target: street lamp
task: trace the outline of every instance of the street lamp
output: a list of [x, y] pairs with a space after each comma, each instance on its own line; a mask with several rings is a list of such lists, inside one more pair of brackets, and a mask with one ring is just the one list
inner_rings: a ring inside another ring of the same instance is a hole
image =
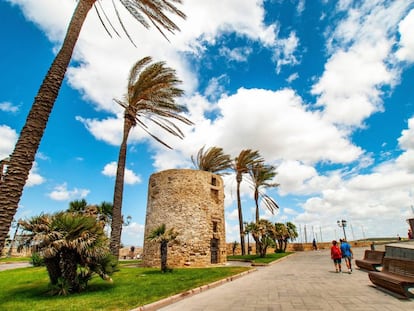
[[338, 226], [343, 228], [343, 231], [345, 240], [347, 240], [346, 235], [345, 226], [346, 228], [347, 222], [346, 220], [338, 220], [337, 222]]

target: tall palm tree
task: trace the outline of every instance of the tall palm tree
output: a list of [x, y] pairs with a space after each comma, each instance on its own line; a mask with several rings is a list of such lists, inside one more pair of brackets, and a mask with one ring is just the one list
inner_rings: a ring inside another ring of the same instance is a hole
[[146, 121], [151, 122], [173, 135], [183, 139], [183, 134], [177, 125], [176, 125], [169, 119], [174, 119], [189, 125], [194, 124], [179, 113], [186, 112], [186, 107], [176, 103], [175, 99], [183, 94], [183, 90], [176, 87], [181, 81], [177, 78], [175, 70], [166, 66], [164, 62], [160, 62], [152, 63], [152, 57], [145, 57], [137, 62], [131, 69], [128, 81], [127, 93], [123, 100], [114, 100], [125, 109], [124, 117], [123, 134], [118, 160], [113, 203], [113, 214], [111, 232], [110, 248], [113, 255], [118, 256], [120, 244], [122, 227], [122, 216], [121, 216], [125, 169], [128, 137], [132, 128], [138, 125], [152, 137], [165, 146], [171, 148], [159, 138], [149, 132]]
[[160, 251], [161, 267], [161, 271], [165, 273], [168, 269], [167, 265], [168, 251], [168, 243], [172, 241], [176, 240], [177, 236], [178, 236], [178, 232], [176, 232], [174, 228], [172, 228], [168, 230], [166, 230], [166, 226], [167, 225], [163, 224], [153, 230], [147, 238], [149, 241], [153, 241], [159, 243], [160, 243]]
[[[11, 222], [17, 210], [20, 199], [44, 132], [50, 115], [60, 89], [75, 46], [87, 15], [94, 5], [100, 4], [100, 0], [79, 0], [73, 14], [61, 48], [54, 60], [40, 87], [33, 104], [8, 163], [7, 172], [3, 174], [0, 184], [0, 253], [2, 252]], [[185, 14], [177, 8], [176, 3], [180, 4], [182, 0], [119, 0], [129, 13], [142, 25], [148, 29], [152, 23], [164, 36], [162, 28], [172, 33], [179, 30], [178, 26], [165, 14], [168, 13], [185, 19]], [[112, 0], [113, 5], [118, 17], [119, 13], [115, 4], [117, 0]], [[119, 19], [121, 26], [125, 30], [123, 22]], [[95, 7], [99, 13], [99, 8]]]
[[252, 166], [265, 162], [260, 155], [258, 151], [254, 151], [250, 149], [246, 149], [241, 151], [239, 155], [234, 159], [232, 166], [233, 169], [236, 174], [237, 190], [237, 201], [239, 221], [240, 240], [241, 248], [242, 255], [245, 255], [245, 246], [243, 224], [243, 219], [241, 203], [240, 190], [240, 185], [243, 178], [243, 174], [247, 174]]
[[263, 203], [267, 209], [273, 213], [279, 207], [272, 197], [261, 191], [261, 188], [265, 188], [276, 187], [280, 184], [270, 182], [277, 174], [275, 166], [269, 165], [265, 165], [262, 163], [258, 163], [253, 165], [249, 171], [252, 180], [254, 191], [254, 196], [256, 209], [255, 214], [256, 222], [259, 223], [259, 198], [261, 197]]
[[190, 156], [194, 166], [199, 170], [210, 172], [216, 174], [226, 174], [226, 170], [230, 169], [232, 166], [232, 161], [230, 155], [224, 153], [222, 148], [218, 147], [211, 147], [204, 151], [204, 145], [198, 152], [196, 157]]

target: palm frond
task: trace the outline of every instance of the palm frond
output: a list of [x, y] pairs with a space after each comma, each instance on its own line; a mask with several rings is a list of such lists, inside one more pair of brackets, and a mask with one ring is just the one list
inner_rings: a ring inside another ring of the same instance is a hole
[[204, 145], [198, 152], [196, 157], [191, 156], [192, 163], [197, 169], [206, 171], [214, 173], [218, 173], [225, 174], [225, 171], [232, 167], [232, 160], [229, 155], [224, 153], [222, 148], [218, 147], [211, 147], [204, 151]]

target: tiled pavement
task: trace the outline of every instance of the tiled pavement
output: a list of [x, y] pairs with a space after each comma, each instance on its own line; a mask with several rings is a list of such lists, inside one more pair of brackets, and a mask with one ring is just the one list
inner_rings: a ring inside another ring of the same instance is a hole
[[[376, 289], [369, 280], [367, 272], [354, 268], [353, 274], [343, 273], [335, 273], [333, 264], [330, 258], [329, 250], [321, 250], [319, 251], [299, 252], [267, 267], [259, 267], [257, 271], [218, 286], [187, 297], [176, 302], [160, 308], [153, 304], [151, 308], [145, 306], [140, 310], [187, 311], [229, 311], [260, 310], [267, 311], [290, 310], [333, 310], [337, 311], [348, 310], [371, 310], [392, 311], [414, 310], [414, 300], [399, 299], [392, 295]], [[354, 248], [354, 258], [362, 258], [365, 248]]]

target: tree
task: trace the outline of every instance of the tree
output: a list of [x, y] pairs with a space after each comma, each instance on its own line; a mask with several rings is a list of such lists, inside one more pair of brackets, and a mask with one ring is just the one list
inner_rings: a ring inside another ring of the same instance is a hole
[[242, 255], [245, 255], [245, 245], [243, 225], [243, 219], [241, 203], [240, 190], [240, 185], [243, 178], [243, 174], [247, 174], [250, 168], [255, 165], [259, 163], [263, 163], [263, 159], [260, 155], [258, 151], [252, 151], [251, 149], [247, 149], [241, 151], [238, 157], [235, 158], [232, 165], [233, 170], [236, 174], [237, 190], [237, 200], [239, 223], [240, 239], [241, 249]]
[[289, 233], [287, 228], [285, 224], [283, 223], [275, 223], [274, 227], [275, 229], [275, 238], [276, 248], [276, 252], [284, 252], [286, 249], [287, 242], [287, 238]]
[[168, 250], [168, 246], [169, 242], [174, 241], [175, 241], [178, 235], [178, 231], [177, 233], [174, 228], [172, 228], [168, 230], [166, 230], [166, 226], [167, 225], [163, 224], [153, 230], [147, 238], [147, 240], [152, 241], [153, 241], [160, 244], [160, 249], [161, 271], [163, 272], [167, 272], [168, 270], [167, 264]]
[[220, 175], [221, 174], [225, 174], [227, 170], [232, 167], [232, 161], [230, 155], [224, 153], [222, 148], [218, 147], [211, 147], [204, 151], [204, 145], [198, 152], [196, 157], [190, 156], [194, 166], [199, 170], [205, 171]]
[[287, 239], [285, 245], [284, 251], [286, 251], [287, 243], [288, 239], [292, 240], [291, 241], [295, 240], [298, 236], [298, 234], [297, 230], [296, 225], [291, 222], [287, 222], [286, 224], [287, 234]]
[[94, 217], [77, 212], [61, 212], [51, 215], [46, 214], [34, 217], [27, 221], [23, 220], [18, 222], [24, 230], [30, 233], [27, 236], [28, 241], [36, 245], [44, 260], [52, 286], [56, 289], [56, 294], [65, 294], [77, 292], [84, 290], [93, 274], [96, 273], [106, 280], [111, 280], [109, 275], [113, 273], [115, 269], [115, 264], [112, 256], [109, 251], [107, 240], [102, 227]]
[[176, 125], [169, 119], [174, 119], [189, 125], [194, 123], [179, 114], [186, 111], [185, 107], [176, 103], [175, 99], [183, 94], [183, 90], [176, 87], [181, 81], [177, 78], [175, 70], [166, 66], [165, 62], [160, 62], [152, 63], [152, 57], [146, 57], [136, 62], [131, 69], [128, 81], [127, 92], [123, 100], [114, 100], [125, 109], [124, 116], [123, 135], [119, 153], [114, 193], [110, 248], [113, 255], [118, 257], [121, 238], [122, 224], [122, 205], [128, 136], [132, 128], [138, 125], [152, 137], [165, 146], [171, 148], [159, 138], [149, 132], [146, 121], [153, 123], [169, 133], [183, 139], [183, 134], [177, 125]]
[[253, 165], [249, 170], [250, 176], [252, 180], [254, 191], [254, 196], [256, 209], [255, 213], [256, 221], [257, 223], [259, 220], [259, 198], [261, 198], [264, 205], [273, 214], [275, 210], [279, 208], [276, 202], [269, 196], [265, 193], [261, 191], [261, 188], [265, 188], [276, 187], [280, 184], [270, 182], [276, 175], [275, 167], [271, 165], [266, 165], [260, 162]]
[[[18, 140], [7, 164], [7, 171], [2, 173], [0, 185], [0, 253], [2, 252], [12, 220], [17, 210], [24, 186], [28, 177], [49, 118], [60, 89], [82, 27], [89, 11], [99, 0], [79, 0], [73, 14], [61, 48], [57, 54], [46, 75], [39, 89]], [[167, 12], [185, 19], [185, 14], [178, 9], [174, 4], [183, 2], [179, 0], [118, 0], [141, 25], [148, 29], [152, 23], [165, 37], [162, 28], [172, 33], [179, 30], [178, 26], [164, 13]], [[119, 15], [115, 2], [112, 0], [115, 11]], [[120, 25], [125, 30], [123, 23], [119, 18]], [[99, 13], [99, 7], [95, 8]]]
[[251, 233], [254, 239], [256, 244], [256, 248], [260, 257], [265, 257], [267, 252], [268, 247], [274, 244], [275, 233], [273, 224], [269, 220], [261, 219], [257, 222], [251, 222], [248, 226]]

